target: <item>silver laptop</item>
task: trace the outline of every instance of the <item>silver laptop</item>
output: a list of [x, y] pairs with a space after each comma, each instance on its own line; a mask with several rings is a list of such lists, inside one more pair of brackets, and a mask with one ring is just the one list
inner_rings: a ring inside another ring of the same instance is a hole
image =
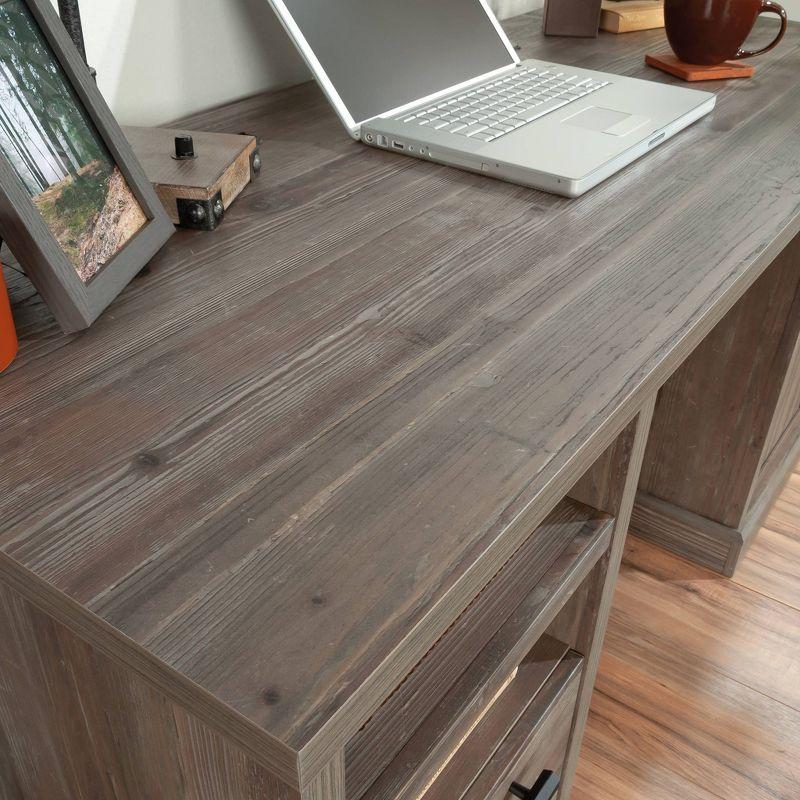
[[714, 94], [536, 60], [521, 61], [485, 0], [268, 0], [351, 135], [369, 145], [421, 159], [450, 165], [570, 197], [582, 194], [714, 109]]

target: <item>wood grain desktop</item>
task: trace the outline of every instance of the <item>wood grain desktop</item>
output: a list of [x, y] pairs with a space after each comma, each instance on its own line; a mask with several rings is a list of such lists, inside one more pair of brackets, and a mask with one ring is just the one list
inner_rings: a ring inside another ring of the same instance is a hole
[[[265, 173], [239, 199], [214, 235], [182, 230], [88, 333], [64, 338], [20, 277], [11, 281], [22, 347], [0, 384], [2, 479], [0, 486], [0, 628], [5, 646], [0, 686], [0, 787], [12, 800], [132, 798], [265, 800], [411, 800], [416, 786], [432, 797], [504, 798], [512, 780], [533, 783], [542, 768], [562, 774], [561, 800], [570, 796], [629, 521], [659, 518], [648, 536], [730, 571], [745, 544], [745, 530], [779, 485], [797, 447], [796, 237], [800, 229], [800, 173], [797, 148], [800, 46], [792, 37], [763, 59], [753, 82], [719, 84], [716, 112], [576, 202], [357, 145], [344, 133], [317, 88], [310, 84], [234, 103], [181, 122], [194, 130], [249, 131], [263, 139]], [[662, 34], [646, 32], [590, 41], [545, 39], [540, 14], [507, 23], [520, 54], [653, 78], [642, 57]], [[465, 765], [454, 782], [439, 783], [447, 765]]]

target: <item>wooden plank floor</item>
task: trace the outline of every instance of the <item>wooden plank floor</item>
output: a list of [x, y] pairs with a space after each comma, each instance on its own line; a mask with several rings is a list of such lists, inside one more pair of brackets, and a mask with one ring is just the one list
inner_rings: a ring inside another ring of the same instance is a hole
[[789, 800], [800, 800], [800, 464], [795, 469], [733, 581], [727, 580], [631, 536], [617, 591], [574, 794], [574, 800]]

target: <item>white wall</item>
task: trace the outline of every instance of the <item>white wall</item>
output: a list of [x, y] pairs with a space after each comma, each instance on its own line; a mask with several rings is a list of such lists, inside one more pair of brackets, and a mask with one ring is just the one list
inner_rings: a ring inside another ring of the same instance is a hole
[[289, 85], [308, 79], [308, 73], [265, 0], [80, 0], [88, 62], [97, 69], [99, 88], [122, 124], [159, 124], [189, 113], [273, 87]]
[[[98, 85], [122, 124], [160, 124], [202, 109], [267, 89], [290, 85], [308, 79], [307, 70], [287, 39], [266, 0], [80, 0], [89, 62], [98, 70]], [[502, 18], [541, 7], [543, 0], [488, 0]], [[800, 0], [783, 0], [795, 19], [800, 19]]]
[[500, 19], [511, 17], [543, 7], [543, 0], [488, 0], [489, 4]]

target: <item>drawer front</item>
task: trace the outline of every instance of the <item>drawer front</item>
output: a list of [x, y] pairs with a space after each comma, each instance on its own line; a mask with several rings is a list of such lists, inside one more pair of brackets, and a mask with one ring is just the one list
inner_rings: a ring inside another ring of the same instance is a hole
[[575, 706], [577, 700], [579, 681], [576, 680], [569, 693], [564, 695], [560, 704], [546, 726], [533, 737], [525, 753], [507, 772], [498, 783], [495, 790], [486, 800], [508, 800], [514, 796], [508, 790], [513, 781], [526, 787], [532, 787], [546, 769], [560, 775], [562, 771], [570, 736]]
[[[493, 756], [490, 762], [464, 795], [464, 800], [511, 800], [514, 796], [510, 791], [511, 784], [516, 783], [526, 787], [532, 787], [545, 769], [561, 774], [569, 741], [582, 673], [580, 661], [576, 656], [572, 663], [564, 663], [565, 672], [561, 686], [554, 692], [549, 706], [538, 720], [523, 717]], [[554, 680], [560, 680], [560, 676], [555, 675]]]
[[453, 754], [432, 783], [422, 793], [412, 792], [403, 795], [403, 800], [414, 800], [420, 797], [424, 800], [504, 800], [512, 796], [508, 791], [513, 781], [531, 787], [545, 768], [560, 773], [565, 756], [577, 700], [583, 661], [577, 653], [569, 651], [564, 657], [532, 700], [520, 708], [514, 695], [515, 687], [511, 685], [469, 736]]

